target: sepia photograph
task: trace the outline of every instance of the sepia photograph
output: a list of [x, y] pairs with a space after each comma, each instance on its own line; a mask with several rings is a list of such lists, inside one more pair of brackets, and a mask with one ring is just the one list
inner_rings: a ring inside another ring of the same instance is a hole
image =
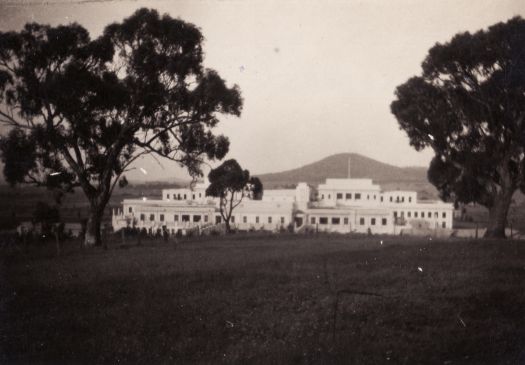
[[0, 364], [492, 364], [525, 365], [525, 1], [515, 0], [1, 0], [0, 5]]

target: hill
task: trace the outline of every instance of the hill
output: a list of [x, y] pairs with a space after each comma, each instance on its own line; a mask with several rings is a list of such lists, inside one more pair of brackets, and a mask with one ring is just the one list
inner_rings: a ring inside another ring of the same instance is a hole
[[258, 175], [262, 182], [269, 185], [278, 184], [294, 184], [301, 181], [313, 184], [317, 184], [324, 181], [327, 178], [344, 178], [348, 177], [348, 168], [350, 160], [351, 174], [351, 178], [370, 178], [378, 183], [384, 182], [428, 182], [426, 174], [427, 169], [423, 167], [398, 167], [377, 161], [359, 154], [351, 153], [342, 153], [327, 157], [321, 160], [298, 168], [281, 172]]

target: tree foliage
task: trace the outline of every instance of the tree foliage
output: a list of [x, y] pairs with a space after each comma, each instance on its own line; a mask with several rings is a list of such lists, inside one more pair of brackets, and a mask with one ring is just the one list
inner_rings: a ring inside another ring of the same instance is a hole
[[410, 144], [417, 150], [432, 148], [435, 154], [428, 172], [429, 179], [440, 191], [442, 198], [464, 203], [477, 202], [489, 208], [490, 222], [485, 236], [503, 236], [509, 206], [514, 192], [518, 189], [525, 190], [525, 20], [516, 16], [505, 23], [499, 23], [473, 34], [467, 32], [458, 34], [445, 44], [437, 44], [431, 48], [423, 63], [421, 76], [413, 77], [396, 89], [396, 99], [391, 105], [392, 112], [410, 139]]
[[115, 185], [136, 159], [146, 154], [152, 154], [175, 161], [187, 168], [192, 176], [202, 176], [201, 163], [206, 159], [222, 159], [228, 151], [229, 143], [227, 138], [212, 132], [222, 114], [241, 115], [242, 100], [238, 86], [228, 87], [215, 70], [203, 68], [202, 33], [193, 25], [166, 15], [160, 16], [155, 10], [141, 9], [122, 22], [108, 25], [99, 39], [91, 40], [87, 31], [78, 24], [54, 27], [33, 23], [27, 24], [22, 31], [0, 33], [0, 122], [9, 127], [10, 131], [0, 144], [0, 150], [6, 178], [11, 184], [30, 183], [71, 191], [75, 187], [81, 188], [91, 204], [91, 215], [87, 230], [97, 235], [96, 242], [100, 241], [100, 218]]
[[222, 217], [225, 222], [227, 231], [230, 232], [230, 221], [234, 210], [242, 201], [246, 197], [256, 200], [262, 199], [263, 190], [263, 186], [260, 180], [256, 177], [250, 177], [249, 170], [243, 170], [236, 160], [231, 159], [224, 162], [216, 168], [211, 170], [208, 176], [210, 184], [206, 191], [206, 195], [216, 197], [220, 199], [220, 212]]

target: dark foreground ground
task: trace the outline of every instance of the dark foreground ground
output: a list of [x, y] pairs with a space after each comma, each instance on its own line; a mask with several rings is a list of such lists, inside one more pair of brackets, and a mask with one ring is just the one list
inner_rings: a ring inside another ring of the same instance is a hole
[[384, 238], [350, 238], [342, 236], [301, 237], [300, 236], [237, 236], [171, 243], [145, 243], [142, 247], [110, 245], [110, 250], [92, 249], [82, 251], [71, 245], [59, 259], [47, 248], [5, 249], [2, 253], [0, 319], [0, 363], [194, 363], [317, 364], [321, 363], [400, 364], [525, 364], [525, 243], [514, 241], [501, 242]]

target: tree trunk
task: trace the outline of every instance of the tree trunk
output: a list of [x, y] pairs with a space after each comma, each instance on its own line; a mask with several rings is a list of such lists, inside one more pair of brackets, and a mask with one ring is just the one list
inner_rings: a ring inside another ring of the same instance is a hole
[[96, 209], [99, 207], [94, 207], [96, 208], [92, 208], [86, 225], [86, 230], [84, 240], [84, 244], [86, 247], [95, 246], [102, 246], [101, 231], [101, 224], [103, 212], [103, 209]]
[[230, 223], [229, 219], [225, 219], [225, 223], [226, 233], [231, 233], [231, 230]]
[[60, 256], [61, 252], [60, 246], [59, 231], [57, 224], [56, 226], [55, 224], [54, 231], [56, 246], [56, 250], [57, 256]]
[[507, 217], [512, 198], [514, 191], [513, 189], [504, 189], [496, 198], [493, 205], [489, 209], [489, 220], [486, 231], [483, 238], [506, 238], [505, 230], [507, 222]]

